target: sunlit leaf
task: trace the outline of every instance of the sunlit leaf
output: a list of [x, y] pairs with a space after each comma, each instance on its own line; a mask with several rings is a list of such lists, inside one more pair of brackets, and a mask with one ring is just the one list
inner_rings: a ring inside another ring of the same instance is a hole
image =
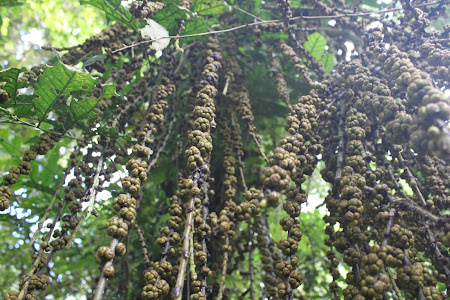
[[374, 8], [378, 8], [378, 9], [387, 7], [391, 4], [387, 1], [371, 0], [364, 0], [363, 3], [364, 4], [370, 6]]
[[201, 16], [209, 16], [213, 15], [217, 16], [221, 13], [226, 9], [228, 10], [228, 8], [223, 4], [219, 1], [207, 0], [198, 0], [193, 2], [191, 9], [191, 10]]
[[109, 98], [117, 95], [115, 91], [114, 85], [111, 83], [104, 87], [104, 95], [100, 98], [89, 98], [78, 100], [75, 99], [70, 102], [70, 106], [64, 107], [66, 120], [64, 124], [64, 128], [67, 129], [72, 128], [76, 123], [86, 119], [92, 122], [97, 118], [97, 114], [95, 114], [94, 109], [95, 107], [102, 98]]
[[323, 63], [325, 70], [326, 73], [328, 73], [332, 71], [334, 64], [334, 55], [329, 53], [328, 51], [325, 51], [323, 57], [322, 55], [321, 62]]
[[39, 124], [45, 120], [53, 105], [58, 102], [64, 106], [64, 96], [73, 96], [78, 97], [82, 95], [91, 93], [93, 88], [98, 81], [88, 74], [80, 72], [66, 66], [60, 62], [57, 62], [53, 67], [46, 66], [43, 74], [39, 77], [34, 85], [35, 93], [38, 97], [33, 102], [36, 109], [36, 114], [39, 121]]
[[96, 55], [86, 60], [83, 64], [83, 68], [85, 68], [94, 64], [99, 61], [102, 61], [106, 59], [108, 57], [104, 54], [100, 54], [102, 55]]
[[24, 4], [24, 3], [18, 0], [0, 0], [0, 6], [19, 6]]
[[80, 4], [84, 5], [87, 4], [94, 6], [104, 11], [106, 15], [109, 20], [115, 20], [120, 22], [124, 25], [130, 28], [135, 29], [138, 27], [138, 23], [128, 10], [123, 7], [120, 0], [80, 0]]
[[312, 56], [318, 60], [320, 60], [324, 52], [327, 42], [326, 38], [319, 33], [315, 32], [308, 36], [306, 43], [304, 45], [305, 48], [309, 51]]
[[17, 90], [25, 87], [27, 82], [23, 81], [18, 81], [19, 74], [27, 70], [24, 68], [19, 69], [17, 68], [11, 68], [0, 72], [0, 83], [5, 82], [6, 84], [1, 88], [8, 92], [10, 96], [10, 101], [16, 102], [16, 94]]
[[192, 12], [181, 7], [175, 4], [167, 4], [161, 9], [156, 12], [152, 17], [153, 21], [154, 20], [167, 29], [171, 35], [176, 34], [178, 30], [179, 25], [177, 21], [185, 20], [188, 19], [195, 18]]

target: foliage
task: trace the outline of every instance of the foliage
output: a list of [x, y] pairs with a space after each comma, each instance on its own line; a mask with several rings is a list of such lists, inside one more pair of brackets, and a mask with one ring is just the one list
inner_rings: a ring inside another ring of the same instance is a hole
[[[22, 5], [0, 5], [0, 45], [2, 49], [2, 60], [0, 63], [2, 67], [28, 67], [49, 59], [54, 56], [51, 52], [40, 50], [39, 46], [69, 47], [81, 43], [87, 38], [93, 34], [103, 29], [106, 25], [106, 21], [102, 16], [102, 12], [97, 10], [92, 9], [88, 6], [80, 6], [77, 1], [67, 1], [57, 0], [53, 1], [39, 0], [22, 0], [16, 2]], [[9, 4], [15, 1], [5, 1]]]
[[[173, 0], [161, 2], [105, 0], [49, 1], [0, 1], [0, 47], [4, 58], [0, 75], [0, 170], [3, 177], [0, 187], [0, 295], [6, 299], [83, 299], [205, 299], [320, 299], [444, 299], [450, 285], [449, 162], [450, 140], [448, 86], [449, 49], [446, 2], [400, 1], [249, 1]], [[157, 52], [139, 33], [144, 27], [163, 26], [171, 36], [169, 47]]]

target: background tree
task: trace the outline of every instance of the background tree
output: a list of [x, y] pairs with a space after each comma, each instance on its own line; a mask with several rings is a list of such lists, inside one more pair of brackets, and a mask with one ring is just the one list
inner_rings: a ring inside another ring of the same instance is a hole
[[450, 151], [448, 82], [450, 61], [447, 1], [184, 1], [165, 2], [104, 0], [56, 1], [18, 1], [0, 0], [2, 63], [0, 75], [0, 163], [3, 177], [0, 188], [1, 263], [0, 290], [4, 299], [406, 299], [446, 299], [450, 284], [449, 163]]

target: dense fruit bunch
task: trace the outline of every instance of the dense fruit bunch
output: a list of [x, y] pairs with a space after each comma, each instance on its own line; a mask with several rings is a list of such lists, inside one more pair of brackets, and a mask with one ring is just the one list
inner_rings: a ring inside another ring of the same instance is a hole
[[[116, 24], [68, 51], [62, 58], [64, 63], [75, 65], [95, 56], [105, 56], [84, 68], [102, 78], [91, 93], [97, 99], [103, 96], [103, 83], [112, 80], [120, 96], [100, 100], [93, 110], [98, 116], [72, 128], [78, 141], [70, 155], [61, 180], [32, 240], [31, 265], [18, 284], [19, 292], [6, 292], [4, 299], [33, 299], [44, 295], [48, 286], [60, 279], [50, 271], [54, 257], [70, 247], [89, 214], [97, 216], [104, 203], [98, 203], [98, 193], [107, 187], [112, 195], [107, 201], [111, 211], [102, 209], [105, 239], [93, 254], [100, 269], [91, 292], [95, 300], [114, 296], [148, 299], [235, 299], [243, 297], [293, 300], [310, 298], [307, 283], [317, 278], [309, 270], [326, 273], [327, 297], [334, 299], [445, 299], [444, 287], [450, 288], [450, 236], [449, 207], [450, 103], [448, 98], [449, 70], [449, 25], [439, 32], [432, 29], [430, 24], [445, 13], [446, 3], [396, 1], [384, 12], [357, 12], [362, 1], [303, 1], [301, 6], [288, 0], [278, 0], [276, 5], [258, 3], [258, 10], [274, 10], [279, 22], [255, 21], [244, 34], [253, 35], [244, 41], [237, 36], [241, 18], [228, 11], [213, 19], [206, 18], [199, 23], [219, 22], [228, 36], [224, 38], [211, 31], [207, 40], [180, 45], [181, 38], [157, 56], [137, 35]], [[312, 247], [314, 237], [310, 237], [302, 219], [302, 211], [313, 189], [310, 185], [320, 167], [322, 178], [331, 185], [323, 202], [327, 209], [324, 232], [328, 235], [320, 262], [308, 265], [299, 249], [305, 246], [306, 235]], [[34, 175], [31, 162], [47, 155], [67, 133], [51, 130], [41, 134], [19, 162], [4, 174], [0, 190], [0, 211], [9, 209], [22, 175]], [[129, 13], [140, 19], [180, 10], [170, 31], [180, 36], [209, 11], [217, 8], [195, 2], [193, 7], [204, 12], [190, 13], [191, 2], [183, 0], [176, 4], [133, 0]], [[327, 51], [344, 50], [342, 46], [357, 37], [356, 52], [335, 56], [338, 64], [330, 74], [326, 74], [319, 53], [305, 49], [306, 31], [322, 31], [326, 26], [322, 19], [334, 19], [332, 30], [323, 30], [327, 35]], [[42, 66], [21, 72], [16, 84], [28, 88], [42, 73]], [[0, 82], [0, 103], [10, 105], [13, 101], [6, 82]], [[254, 99], [260, 90], [272, 92], [274, 99]], [[130, 278], [138, 278], [141, 289], [130, 290]], [[282, 123], [285, 131], [280, 138], [276, 129], [266, 127]], [[285, 114], [272, 119], [272, 106]], [[271, 225], [268, 220], [274, 215], [283, 215]], [[248, 289], [238, 295], [237, 288], [248, 284]], [[236, 9], [242, 4], [235, 1], [229, 8]], [[132, 28], [137, 20], [125, 20]], [[383, 25], [375, 28], [365, 20]], [[270, 115], [270, 122], [258, 118]], [[123, 44], [135, 46], [122, 50]], [[292, 95], [300, 95], [295, 103]], [[57, 116], [62, 122], [66, 116]]]

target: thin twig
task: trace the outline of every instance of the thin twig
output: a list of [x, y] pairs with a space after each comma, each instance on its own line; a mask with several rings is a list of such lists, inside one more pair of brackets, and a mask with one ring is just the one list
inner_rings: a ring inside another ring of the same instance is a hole
[[70, 236], [70, 238], [67, 242], [66, 249], [70, 248], [72, 243], [76, 236], [76, 235], [80, 228], [82, 223], [89, 213], [93, 212], [94, 208], [95, 200], [99, 184], [99, 177], [100, 173], [103, 168], [103, 159], [104, 161], [103, 155], [101, 155], [98, 162], [93, 181], [91, 188], [91, 192], [89, 196], [89, 204], [88, 206], [83, 213], [78, 222], [77, 225]]
[[82, 46], [80, 45], [74, 45], [76, 46], [65, 47], [61, 47], [45, 46], [41, 46], [41, 48], [42, 50], [53, 51], [53, 50], [60, 51], [72, 50], [73, 49]]
[[337, 164], [335, 176], [334, 180], [336, 184], [337, 183], [340, 182], [342, 175], [342, 165], [344, 161], [345, 141], [345, 124], [344, 120], [345, 116], [345, 101], [342, 99], [340, 99], [340, 111], [339, 115], [340, 115], [338, 131], [339, 145], [338, 144]]
[[[244, 191], [245, 193], [248, 189], [245, 181], [244, 170], [243, 172], [244, 163], [242, 162], [242, 158], [243, 152], [241, 148], [237, 153], [238, 161], [239, 171], [241, 178], [241, 183], [244, 189]], [[231, 123], [232, 127], [236, 128], [236, 131], [241, 133], [241, 128], [240, 130], [239, 122], [237, 122], [237, 118], [235, 113], [233, 112], [235, 111], [231, 111]], [[240, 140], [240, 134], [239, 136], [239, 142]]]
[[242, 160], [240, 155], [238, 156], [239, 166], [239, 170], [241, 177], [241, 183], [244, 189], [244, 192], [248, 190], [247, 186], [246, 185], [244, 174], [242, 166]]
[[[387, 199], [388, 199], [392, 206], [406, 208], [406, 211], [411, 211], [409, 212], [415, 213], [428, 220], [436, 224], [449, 230], [450, 228], [450, 223], [449, 219], [445, 216], [437, 216], [425, 209], [421, 207], [410, 198], [402, 199], [397, 198], [393, 195], [386, 195]], [[366, 185], [364, 188], [367, 191], [371, 192], [375, 191], [375, 189]]]
[[[183, 236], [183, 244], [182, 251], [181, 260], [179, 264], [179, 271], [177, 277], [176, 283], [172, 293], [173, 298], [180, 300], [182, 299], [182, 293], [184, 285], [184, 281], [186, 273], [186, 269], [190, 252], [189, 250], [191, 233], [194, 229], [194, 211], [195, 213], [194, 206], [195, 198], [196, 197], [192, 196], [188, 205], [185, 229]], [[194, 180], [193, 187], [198, 187], [197, 180]]]
[[1, 110], [7, 113], [13, 120], [17, 122], [16, 124], [18, 124], [28, 126], [41, 131], [43, 132], [50, 133], [55, 135], [67, 137], [77, 140], [84, 141], [84, 139], [78, 138], [75, 137], [68, 134], [67, 131], [63, 132], [63, 133], [53, 130], [46, 130], [39, 127], [33, 124], [22, 120], [17, 116], [12, 114], [12, 113], [5, 109], [1, 107], [0, 106], [0, 110]]
[[399, 161], [402, 168], [406, 171], [409, 181], [408, 183], [414, 191], [423, 206], [425, 206], [426, 202], [418, 186], [417, 181], [417, 180], [408, 167], [407, 163], [404, 159], [402, 154], [401, 151], [397, 151], [394, 149], [395, 154], [397, 157]]
[[190, 232], [189, 247], [189, 274], [191, 278], [192, 281], [196, 281], [198, 277], [197, 275], [196, 268], [194, 253], [194, 242], [193, 231]]
[[[68, 175], [69, 175], [73, 165], [70, 163], [65, 172], [63, 177], [60, 182], [60, 183], [57, 188], [52, 199], [43, 216], [38, 224], [38, 228], [35, 232], [30, 242], [30, 245], [33, 245], [37, 238], [40, 232], [40, 231], [43, 227], [44, 222], [47, 220], [50, 213], [56, 201], [56, 199], [60, 199], [59, 198], [60, 191], [65, 182]], [[80, 147], [77, 151], [79, 152]]]
[[[255, 132], [253, 131], [250, 132], [250, 133], [256, 145], [256, 146], [260, 153], [267, 165], [269, 165], [269, 161], [260, 144]], [[250, 128], [250, 125], [249, 126]]]
[[381, 245], [382, 246], [386, 246], [388, 243], [389, 238], [391, 234], [391, 230], [393, 225], [394, 225], [394, 219], [396, 214], [396, 210], [393, 206], [390, 210], [389, 214], [389, 218], [388, 223], [386, 227], [386, 229], [384, 233], [384, 237], [385, 237]]
[[136, 233], [137, 231], [138, 238], [141, 244], [142, 249], [143, 259], [145, 266], [148, 267], [150, 266], [150, 258], [148, 254], [148, 248], [146, 244], [146, 242], [143, 231], [137, 223], [136, 222], [133, 226], [136, 228]]
[[450, 38], [444, 38], [440, 39], [432, 39], [426, 40], [426, 42], [431, 43], [446, 43], [450, 42]]
[[175, 119], [173, 116], [172, 119], [169, 124], [166, 134], [161, 146], [160, 146], [151, 162], [149, 164], [148, 168], [148, 172], [155, 166], [158, 159], [160, 155], [165, 149], [165, 147], [170, 137], [173, 130], [173, 126], [175, 121]]
[[255, 300], [255, 281], [254, 274], [253, 253], [254, 246], [253, 243], [253, 231], [252, 227], [253, 225], [250, 221], [248, 224], [249, 227], [250, 239], [251, 246], [249, 252], [249, 262], [250, 282], [250, 286], [251, 300]]
[[[103, 293], [105, 289], [106, 285], [106, 276], [105, 278], [103, 271], [97, 284], [97, 288], [96, 288], [93, 300], [101, 300], [103, 297]], [[111, 249], [115, 249], [115, 248], [118, 243], [119, 242], [117, 238], [113, 238], [110, 244], [109, 248]], [[105, 263], [104, 269], [110, 266], [112, 266], [112, 260]]]
[[390, 269], [391, 268], [387, 268], [387, 272], [389, 276], [391, 282], [393, 286], [393, 289], [397, 298], [397, 299], [401, 300], [402, 299], [401, 294], [401, 292], [398, 287], [395, 281], [395, 278], [392, 273]]
[[[204, 226], [207, 225], [207, 220], [209, 213], [208, 207], [209, 205], [208, 189], [209, 187], [208, 183], [205, 181], [202, 185], [203, 198], [201, 207], [202, 211], [203, 223]], [[206, 293], [206, 289], [207, 285], [206, 276], [203, 276], [202, 282], [201, 293], [205, 300], [207, 298]], [[206, 237], [203, 237], [201, 241], [202, 246], [202, 250], [204, 253], [208, 253], [206, 242]], [[192, 243], [193, 245], [193, 241], [192, 239]], [[206, 264], [205, 262], [205, 266], [206, 268]]]
[[[133, 47], [143, 44], [145, 44], [165, 39], [176, 39], [194, 37], [216, 34], [226, 33], [249, 27], [255, 26], [263, 24], [276, 23], [280, 23], [284, 20], [275, 19], [275, 20], [260, 21], [246, 24], [226, 29], [214, 31], [205, 32], [194, 34], [178, 36], [172, 36], [162, 37], [155, 39], [149, 40], [145, 40], [138, 43], [120, 48], [111, 52], [114, 53]], [[362, 17], [369, 16], [373, 14], [382, 14], [390, 12], [399, 11], [403, 11], [405, 8], [393, 8], [377, 11], [363, 11], [355, 13], [349, 13], [334, 15], [312, 16], [300, 16], [294, 17], [289, 19], [289, 21], [293, 21], [302, 19], [307, 20], [332, 19], [336, 19], [350, 17]], [[436, 4], [442, 1], [433, 1], [431, 2], [425, 3], [414, 6], [416, 8]]]
[[12, 144], [6, 140], [0, 137], [0, 141], [5, 143], [16, 150], [20, 153], [21, 153], [25, 152], [23, 151]]
[[[123, 283], [124, 289], [122, 290], [124, 294], [123, 296], [124, 298], [122, 299], [127, 300], [128, 298], [128, 291], [130, 287], [130, 275], [129, 258], [128, 260], [129, 255], [129, 251], [128, 250], [125, 254], [125, 255], [123, 258], [123, 267], [125, 275], [125, 282]], [[127, 234], [126, 243], [126, 249], [129, 249], [129, 237]]]
[[450, 278], [450, 270], [446, 264], [445, 259], [436, 243], [436, 241], [428, 223], [424, 226], [426, 232], [426, 236], [427, 238], [430, 242], [430, 244], [434, 251], [435, 256], [439, 263], [441, 263], [441, 266], [444, 270], [444, 272], [447, 278]]
[[[216, 299], [218, 300], [222, 300], [223, 298], [223, 293], [225, 289], [225, 285], [227, 270], [228, 259], [229, 255], [228, 251], [224, 251], [223, 256], [222, 269], [218, 295]], [[225, 238], [225, 242], [224, 244], [227, 248], [228, 250], [229, 242], [229, 238], [228, 234]]]
[[224, 0], [223, 2], [228, 6], [239, 11], [252, 17], [257, 20], [261, 21], [265, 21], [264, 20], [257, 16], [251, 13], [246, 11], [239, 7], [228, 3], [228, 2]]
[[[25, 277], [25, 281], [23, 284], [19, 294], [17, 298], [18, 300], [22, 300], [25, 299], [30, 281], [32, 276], [37, 269], [39, 264], [41, 260], [44, 255], [44, 250], [46, 250], [42, 247], [39, 251], [38, 255], [34, 262], [33, 263], [30, 270]], [[48, 243], [52, 235], [55, 228], [56, 223], [60, 218], [63, 211], [65, 207], [66, 202], [64, 202], [62, 206], [59, 209], [56, 216], [53, 221], [52, 225], [43, 242]], [[49, 254], [49, 256], [47, 260], [47, 264], [51, 259]], [[41, 271], [43, 270], [42, 268]]]
[[117, 10], [117, 8], [122, 5], [121, 4], [119, 1], [118, 6], [118, 7], [114, 8], [115, 7], [111, 6], [107, 0], [104, 0], [104, 2], [108, 7], [112, 9], [120, 15], [120, 17], [126, 21], [137, 34], [137, 29], [135, 27], [131, 22], [131, 21], [127, 19], [124, 15]]

